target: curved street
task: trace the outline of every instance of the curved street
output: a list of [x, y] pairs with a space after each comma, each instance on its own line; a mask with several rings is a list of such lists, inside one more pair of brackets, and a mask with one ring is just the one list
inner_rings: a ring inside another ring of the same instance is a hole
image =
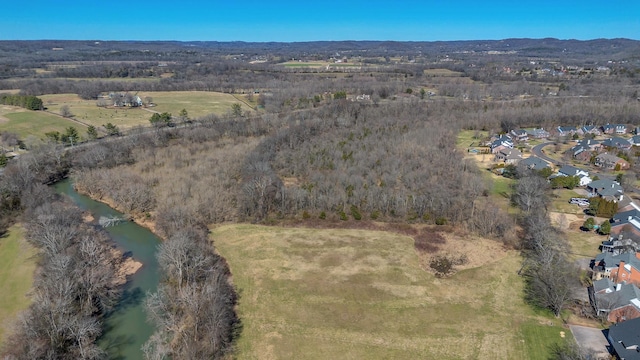
[[554, 159], [550, 157], [545, 154], [543, 149], [545, 146], [555, 144], [552, 142], [547, 142], [534, 146], [531, 151], [533, 155], [553, 164], [561, 166], [565, 164], [564, 163]]

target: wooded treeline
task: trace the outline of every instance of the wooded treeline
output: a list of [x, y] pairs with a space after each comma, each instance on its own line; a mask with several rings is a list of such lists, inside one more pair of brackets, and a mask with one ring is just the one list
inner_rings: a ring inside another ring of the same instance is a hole
[[362, 216], [367, 219], [465, 224], [485, 235], [512, 236], [510, 218], [497, 207], [476, 199], [487, 195], [487, 185], [475, 166], [465, 162], [456, 150], [456, 105], [445, 102], [435, 105], [398, 103], [377, 107], [342, 101], [314, 110], [298, 112], [282, 118], [266, 115], [256, 118], [223, 120], [212, 117], [196, 120], [192, 128], [172, 129], [145, 134], [119, 142], [108, 142], [78, 151], [75, 177], [78, 188], [98, 198], [109, 198], [123, 211], [154, 218], [158, 231], [165, 234], [185, 225], [217, 223], [227, 221], [264, 221], [268, 219], [309, 216], [333, 219]]
[[570, 247], [562, 231], [552, 226], [547, 209], [549, 198], [550, 187], [545, 178], [536, 172], [519, 167], [518, 179], [513, 192], [513, 202], [523, 211], [519, 220], [524, 232], [521, 242], [522, 253], [525, 259], [520, 272], [525, 279], [525, 297], [530, 303], [539, 307], [549, 309], [557, 318], [574, 297], [574, 292], [581, 287], [579, 280], [579, 270], [569, 258]]
[[117, 269], [123, 259], [115, 254], [109, 239], [102, 231], [84, 222], [80, 210], [59, 198], [45, 184], [60, 178], [68, 171], [69, 164], [61, 148], [54, 145], [43, 145], [9, 164], [0, 178], [1, 209], [4, 227], [14, 218], [19, 216], [26, 229], [27, 240], [39, 249], [39, 268], [35, 278], [31, 296], [33, 304], [21, 314], [12, 333], [0, 353], [4, 359], [105, 359], [105, 352], [94, 343], [102, 332], [102, 320], [114, 306], [120, 294], [117, 282]]
[[143, 347], [146, 359], [221, 359], [232, 350], [232, 344], [240, 329], [240, 322], [235, 311], [237, 297], [235, 289], [229, 282], [230, 273], [226, 261], [216, 254], [206, 231], [202, 229], [186, 228], [177, 231], [161, 244], [157, 255], [162, 273], [162, 280], [156, 293], [150, 295], [146, 300], [146, 307], [149, 318], [154, 324], [157, 330]]

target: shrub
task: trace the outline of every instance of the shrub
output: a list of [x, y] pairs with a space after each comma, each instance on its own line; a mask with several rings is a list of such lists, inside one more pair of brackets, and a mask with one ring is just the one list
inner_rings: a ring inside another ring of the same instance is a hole
[[362, 216], [358, 209], [355, 205], [351, 205], [350, 210], [351, 214], [355, 220], [361, 220], [362, 218]]
[[319, 219], [323, 219], [322, 220], [326, 219], [326, 215], [325, 211], [322, 211], [319, 216]]
[[348, 220], [348, 216], [347, 215], [344, 211], [340, 211], [339, 214], [339, 216], [340, 220], [344, 221]]
[[373, 211], [370, 215], [371, 220], [377, 220], [380, 216], [380, 212], [378, 210], [374, 210], [376, 211]]
[[447, 223], [447, 219], [443, 217], [438, 217], [437, 219], [436, 217], [435, 224], [438, 225], [446, 225]]
[[303, 219], [308, 219], [312, 216], [305, 210], [302, 215]]

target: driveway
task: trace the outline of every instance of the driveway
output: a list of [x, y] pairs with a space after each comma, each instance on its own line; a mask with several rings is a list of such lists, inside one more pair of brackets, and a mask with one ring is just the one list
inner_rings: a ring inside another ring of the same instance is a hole
[[576, 325], [569, 325], [570, 329], [579, 347], [583, 350], [597, 354], [597, 359], [608, 359], [610, 355], [608, 349], [609, 344], [601, 329], [587, 327]]

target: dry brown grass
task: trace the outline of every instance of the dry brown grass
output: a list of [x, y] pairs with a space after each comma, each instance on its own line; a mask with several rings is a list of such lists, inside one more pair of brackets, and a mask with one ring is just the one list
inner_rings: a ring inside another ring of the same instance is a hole
[[[456, 234], [442, 234], [447, 239], [441, 250], [467, 254], [469, 263], [451, 278], [439, 279], [424, 270], [411, 238], [384, 231], [337, 229], [312, 229], [269, 227], [249, 225], [225, 225], [213, 229], [212, 236], [218, 250], [229, 262], [235, 283], [241, 294], [239, 310], [244, 326], [236, 354], [239, 359], [325, 359], [330, 358], [353, 359], [390, 358], [405, 359], [431, 358], [445, 359], [546, 358], [530, 355], [525, 342], [544, 349], [547, 339], [558, 339], [557, 328], [547, 326], [549, 319], [533, 313], [522, 301], [522, 281], [516, 273], [521, 261], [517, 252], [505, 250], [491, 240]], [[536, 332], [523, 331], [525, 325]]]

